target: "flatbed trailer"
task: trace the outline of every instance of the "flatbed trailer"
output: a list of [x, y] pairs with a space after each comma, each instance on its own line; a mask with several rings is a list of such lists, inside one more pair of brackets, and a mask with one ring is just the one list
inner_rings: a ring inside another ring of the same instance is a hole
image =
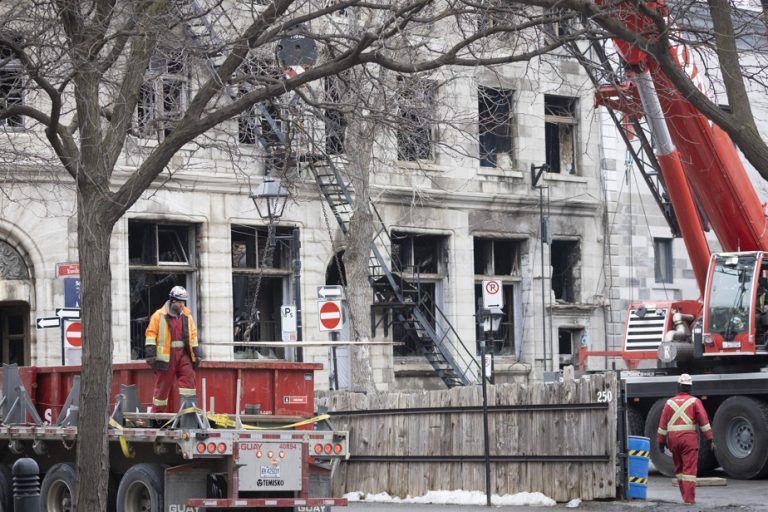
[[[142, 362], [115, 366], [113, 386], [119, 391], [114, 398], [108, 437], [110, 464], [110, 510], [121, 512], [147, 511], [168, 512], [265, 508], [316, 512], [330, 506], [346, 506], [347, 499], [329, 497], [332, 462], [348, 455], [348, 432], [331, 430], [326, 415], [314, 416], [312, 371], [317, 365], [298, 363], [233, 362], [212, 364], [208, 369], [217, 381], [210, 395], [206, 394], [205, 367], [199, 372], [198, 399], [204, 409], [181, 405], [178, 414], [144, 412], [146, 402], [151, 403], [152, 372]], [[79, 380], [77, 367], [23, 368], [3, 366], [0, 435], [0, 510], [13, 511], [10, 468], [18, 458], [28, 457], [36, 460], [42, 474], [41, 501], [43, 511], [56, 512], [70, 510], [74, 491]], [[218, 402], [232, 407], [214, 412], [205, 409]], [[223, 382], [235, 383], [235, 389], [227, 389]], [[265, 409], [271, 414], [257, 414]]]

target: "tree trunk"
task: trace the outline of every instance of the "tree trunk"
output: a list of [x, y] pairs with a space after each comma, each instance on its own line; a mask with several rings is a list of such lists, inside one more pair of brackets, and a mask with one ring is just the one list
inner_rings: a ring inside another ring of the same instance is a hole
[[[347, 284], [346, 293], [351, 319], [353, 341], [369, 341], [370, 324], [371, 288], [368, 278], [368, 267], [373, 236], [373, 217], [369, 207], [370, 191], [370, 178], [373, 142], [375, 130], [373, 122], [362, 119], [351, 122], [347, 129], [347, 141], [355, 141], [346, 148], [349, 159], [347, 169], [355, 195], [352, 217], [350, 221], [346, 248], [343, 259], [347, 275]], [[351, 347], [351, 359], [352, 391], [371, 392], [376, 390], [370, 354], [370, 348], [366, 346]]]
[[82, 192], [78, 197], [78, 242], [81, 271], [81, 310], [83, 324], [82, 367], [89, 370], [81, 372], [80, 411], [76, 457], [78, 479], [75, 510], [84, 511], [107, 511], [107, 489], [109, 473], [109, 453], [106, 433], [108, 426], [110, 392], [112, 384], [112, 369], [113, 341], [111, 335], [112, 305], [111, 301], [110, 240], [114, 223], [107, 214], [111, 207], [102, 200], [95, 200]]

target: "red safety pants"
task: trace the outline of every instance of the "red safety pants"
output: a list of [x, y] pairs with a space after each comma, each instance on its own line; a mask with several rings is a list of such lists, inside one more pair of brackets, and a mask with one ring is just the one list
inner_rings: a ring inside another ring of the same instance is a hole
[[196, 396], [195, 379], [195, 374], [194, 369], [186, 348], [181, 347], [179, 348], [171, 348], [169, 364], [167, 370], [155, 370], [155, 383], [153, 395], [153, 402], [154, 412], [167, 412], [168, 400], [170, 392], [176, 378], [178, 378], [178, 389], [180, 398]]
[[699, 442], [697, 431], [684, 431], [682, 432], [670, 432], [668, 435], [668, 445], [672, 454], [676, 476], [682, 498], [685, 503], [691, 504], [695, 503], [695, 497]]

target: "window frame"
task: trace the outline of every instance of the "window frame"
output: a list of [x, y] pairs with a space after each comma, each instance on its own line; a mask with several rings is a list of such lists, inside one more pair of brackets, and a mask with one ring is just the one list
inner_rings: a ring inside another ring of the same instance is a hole
[[[550, 264], [552, 273], [550, 279], [551, 284], [550, 288], [554, 292], [556, 300], [565, 304], [574, 304], [579, 303], [581, 290], [581, 271], [577, 276], [576, 269], [577, 265], [580, 267], [583, 263], [581, 241], [570, 239], [557, 239], [551, 241], [550, 248]], [[570, 253], [564, 257], [557, 253], [557, 262], [564, 261], [567, 267], [560, 269], [555, 264], [556, 247], [561, 244], [567, 245], [569, 249], [575, 249], [578, 253], [576, 256], [576, 261], [565, 261], [568, 259], [572, 259], [575, 257]], [[562, 279], [555, 274], [563, 274]], [[558, 291], [560, 295], [558, 298]]]
[[[134, 128], [138, 138], [149, 139], [155, 137], [161, 140], [168, 136], [178, 121], [183, 117], [188, 106], [191, 83], [189, 57], [184, 51], [162, 49], [169, 55], [152, 55], [145, 74], [145, 79], [138, 92], [136, 107]], [[165, 87], [169, 84], [178, 84], [178, 97], [173, 101], [167, 101], [169, 96]], [[178, 102], [178, 108], [168, 111], [167, 105]], [[171, 64], [178, 66], [178, 70], [168, 71]]]
[[[230, 228], [230, 247], [232, 262], [231, 280], [232, 284], [233, 336], [234, 341], [280, 341], [276, 339], [264, 339], [263, 332], [272, 333], [277, 339], [281, 332], [279, 312], [281, 305], [294, 299], [291, 283], [295, 277], [292, 262], [293, 226], [275, 226], [277, 238], [274, 249], [277, 253], [272, 265], [266, 266], [262, 264], [269, 242], [269, 227], [262, 225], [232, 224]], [[286, 359], [286, 348], [274, 348], [235, 346], [233, 352], [235, 359]], [[273, 320], [262, 319], [263, 302], [267, 289], [270, 294], [268, 302], [280, 301], [276, 308], [272, 307]], [[250, 310], [256, 305], [256, 320], [250, 323], [248, 318], [243, 318], [237, 314], [244, 308]], [[259, 280], [256, 283], [259, 295], [255, 302], [247, 295], [253, 279]], [[245, 265], [236, 264], [235, 259], [245, 257]], [[236, 244], [241, 244], [245, 246], [236, 250]], [[249, 339], [239, 339], [246, 335]], [[246, 289], [238, 291], [238, 287]], [[253, 337], [254, 332], [259, 334]], [[252, 236], [253, 240], [247, 240]]]
[[655, 283], [664, 284], [674, 283], [673, 245], [673, 238], [654, 237], [653, 241], [654, 245], [654, 277]]
[[[521, 261], [525, 240], [519, 238], [473, 235], [473, 244], [474, 297], [478, 310], [482, 305], [482, 281], [497, 279], [502, 281], [502, 293], [504, 301], [503, 312], [500, 328], [502, 335], [497, 337], [488, 348], [489, 352], [499, 355], [510, 356], [516, 355], [516, 340], [515, 309], [517, 305], [515, 299], [518, 292], [516, 288], [521, 280]], [[510, 273], [498, 273], [497, 264], [497, 242], [514, 245], [514, 255], [509, 258]], [[479, 355], [479, 342], [485, 334], [479, 324], [476, 328], [476, 350]], [[482, 266], [483, 273], [478, 273]]]
[[399, 75], [397, 79], [396, 96], [396, 105], [397, 117], [402, 121], [396, 128], [396, 149], [398, 162], [435, 162], [435, 124], [433, 116], [436, 106], [438, 91], [437, 81], [425, 78], [403, 75]]
[[[174, 285], [184, 286], [191, 295], [187, 305], [193, 312], [197, 310], [197, 277], [199, 270], [198, 264], [199, 224], [184, 222], [173, 222], [153, 219], [135, 218], [128, 220], [128, 263], [129, 285], [131, 301], [129, 315], [131, 359], [142, 359], [144, 355], [144, 332], [150, 316], [167, 301], [167, 294]], [[157, 240], [162, 228], [169, 229], [177, 234], [182, 230], [187, 230], [185, 253], [186, 261], [170, 261], [160, 259], [160, 245]], [[154, 251], [154, 260], [146, 261], [147, 241], [150, 249]], [[193, 314], [199, 330], [200, 327], [199, 315]], [[147, 229], [152, 229], [154, 233], [145, 234]], [[140, 247], [133, 246], [138, 240]], [[138, 258], [136, 249], [140, 249], [140, 254]], [[133, 289], [140, 284], [141, 288]], [[135, 229], [143, 230], [138, 233]]]
[[345, 154], [346, 131], [348, 124], [347, 117], [342, 109], [332, 108], [332, 105], [340, 105], [346, 88], [344, 80], [338, 75], [325, 77], [324, 82], [324, 88], [325, 100], [329, 107], [325, 108], [323, 112], [323, 121], [325, 133], [325, 151], [327, 155], [333, 156]]
[[[579, 169], [578, 161], [579, 131], [579, 106], [577, 97], [545, 94], [544, 99], [545, 151], [545, 160], [548, 166], [548, 172], [561, 174], [578, 175]], [[562, 153], [563, 127], [568, 127], [571, 147], [570, 156], [571, 168], [566, 170], [562, 168]], [[556, 147], [553, 140], [555, 129], [557, 133]], [[556, 148], [559, 158], [555, 159], [553, 153]], [[567, 102], [567, 105], [558, 104]]]
[[[15, 55], [10, 47], [0, 47], [0, 103], [5, 109], [10, 105], [24, 105], [27, 87], [25, 70], [21, 60]], [[0, 120], [0, 128], [7, 130], [23, 130], [25, 127], [24, 116], [20, 114]], [[1, 94], [4, 92], [3, 85], [7, 77], [16, 77], [8, 80], [8, 96]], [[15, 39], [20, 43], [21, 39], [17, 36]], [[12, 92], [17, 92], [17, 95], [12, 96]], [[13, 98], [13, 102], [9, 101]]]
[[[505, 167], [499, 163], [499, 156], [506, 153], [511, 164], [513, 160], [514, 142], [513, 126], [514, 116], [514, 90], [510, 89], [482, 86], [478, 86], [477, 92], [478, 100], [478, 155], [480, 168], [494, 168]], [[495, 112], [501, 107], [501, 113]], [[506, 119], [498, 119], [499, 115]], [[489, 117], [483, 118], [484, 113]]]

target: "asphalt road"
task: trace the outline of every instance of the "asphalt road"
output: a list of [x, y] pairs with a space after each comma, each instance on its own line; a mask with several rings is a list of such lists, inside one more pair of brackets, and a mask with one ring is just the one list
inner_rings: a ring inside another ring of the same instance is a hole
[[[577, 508], [566, 508], [566, 503], [558, 503], [555, 507], [535, 506], [518, 507], [514, 506], [491, 507], [495, 511], [503, 511], [507, 512], [560, 510], [618, 512], [622, 511], [665, 512], [683, 511], [764, 512], [768, 511], [768, 480], [747, 481], [726, 479], [726, 486], [702, 486], [697, 488], [697, 502], [695, 506], [683, 505], [677, 486], [672, 484], [672, 479], [651, 471], [646, 500], [582, 502]], [[479, 512], [489, 507], [458, 505], [389, 504], [367, 503], [352, 503], [346, 508], [333, 508], [334, 512], [418, 512]], [[717, 477], [725, 478], [725, 474], [716, 474]]]

